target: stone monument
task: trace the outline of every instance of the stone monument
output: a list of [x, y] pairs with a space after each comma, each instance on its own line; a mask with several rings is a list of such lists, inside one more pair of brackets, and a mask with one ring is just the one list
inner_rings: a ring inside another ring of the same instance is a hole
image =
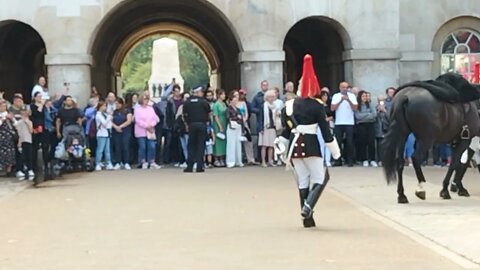
[[166, 85], [170, 84], [174, 77], [176, 82], [181, 88], [183, 92], [184, 88], [184, 81], [180, 72], [180, 67], [178, 45], [177, 41], [173, 39], [165, 37], [154, 41], [152, 53], [152, 65], [151, 76], [148, 83], [151, 96], [156, 100], [161, 96]]

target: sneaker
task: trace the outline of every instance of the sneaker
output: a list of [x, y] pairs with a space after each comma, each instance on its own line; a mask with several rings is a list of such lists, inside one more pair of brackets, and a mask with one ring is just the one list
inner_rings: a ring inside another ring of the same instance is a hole
[[221, 167], [221, 165], [220, 161], [216, 160], [214, 163], [214, 166], [217, 167]]
[[114, 168], [112, 164], [110, 162], [106, 167], [107, 170], [113, 170]]
[[239, 163], [241, 164], [236, 165], [237, 167], [242, 168], [245, 166], [243, 163]]
[[149, 165], [148, 163], [144, 162], [142, 165], [142, 169], [148, 169]]
[[131, 167], [128, 163], [124, 165], [124, 169], [127, 170], [131, 170]]
[[369, 162], [367, 161], [363, 161], [363, 167], [369, 167]]
[[174, 166], [175, 167], [177, 168], [180, 167], [181, 164], [179, 163], [175, 163]]
[[102, 171], [102, 167], [99, 163], [97, 166], [96, 164], [95, 171]]
[[121, 165], [118, 163], [112, 168], [115, 170], [120, 170], [121, 169]]
[[26, 180], [25, 179], [25, 174], [23, 172], [19, 171], [16, 173], [16, 178], [20, 181]]
[[187, 163], [185, 162], [183, 163], [178, 167], [183, 168], [187, 168]]
[[328, 167], [328, 168], [332, 167], [332, 164], [329, 162], [330, 163], [326, 163], [326, 167]]
[[379, 166], [378, 165], [376, 161], [371, 161], [370, 164], [370, 166], [375, 168]]
[[150, 163], [150, 169], [155, 170], [157, 170], [161, 168], [162, 167], [154, 162], [152, 163]]
[[100, 164], [101, 168], [105, 168], [105, 164], [102, 162], [100, 162], [99, 166]]
[[28, 180], [33, 180], [35, 177], [35, 172], [34, 174], [33, 170], [29, 170], [28, 173]]

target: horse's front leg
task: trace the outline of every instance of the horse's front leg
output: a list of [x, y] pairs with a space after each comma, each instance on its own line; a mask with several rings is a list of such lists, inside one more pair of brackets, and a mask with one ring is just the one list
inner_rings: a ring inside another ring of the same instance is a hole
[[468, 191], [463, 187], [462, 180], [464, 176], [468, 166], [467, 165], [472, 156], [469, 150], [468, 155], [467, 164], [461, 164], [461, 157], [464, 152], [468, 149], [471, 140], [461, 140], [454, 146], [452, 146], [452, 160], [446, 175], [443, 181], [442, 189], [440, 192], [440, 197], [444, 199], [451, 199], [448, 189], [448, 185], [450, 184], [450, 180], [454, 170], [455, 174], [454, 182], [458, 191], [459, 196], [469, 196]]

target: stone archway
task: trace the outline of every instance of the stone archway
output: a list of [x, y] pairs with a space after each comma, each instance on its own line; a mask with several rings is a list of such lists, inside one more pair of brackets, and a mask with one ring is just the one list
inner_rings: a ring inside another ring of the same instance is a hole
[[242, 49], [238, 38], [229, 22], [221, 11], [205, 0], [196, 1], [180, 0], [175, 1], [161, 0], [147, 0], [143, 1], [127, 0], [117, 5], [105, 18], [92, 38], [90, 49], [93, 58], [92, 81], [102, 91], [115, 90], [116, 78], [119, 74], [122, 61], [130, 49], [139, 41], [153, 34], [174, 34], [184, 36], [196, 44], [204, 53], [211, 69], [211, 79], [217, 79], [213, 84], [226, 89], [237, 88], [240, 84], [240, 69], [238, 59], [239, 53]]
[[306, 53], [311, 54], [314, 60], [314, 67], [319, 80], [322, 87], [326, 86], [333, 90], [337, 87], [338, 83], [348, 78], [344, 61], [343, 56], [344, 51], [351, 49], [350, 37], [344, 28], [338, 22], [326, 17], [317, 16], [303, 19], [296, 23], [288, 32], [284, 40], [284, 50], [286, 54], [286, 60], [284, 64], [284, 81], [293, 81], [297, 86], [301, 75], [302, 69], [303, 57]]
[[23, 94], [27, 102], [31, 100], [31, 91], [38, 78], [46, 74], [44, 62], [44, 57], [46, 53], [46, 47], [42, 38], [38, 32], [30, 26], [22, 22], [12, 20], [0, 21], [0, 90], [6, 91], [4, 98], [11, 99], [13, 94], [18, 92]]

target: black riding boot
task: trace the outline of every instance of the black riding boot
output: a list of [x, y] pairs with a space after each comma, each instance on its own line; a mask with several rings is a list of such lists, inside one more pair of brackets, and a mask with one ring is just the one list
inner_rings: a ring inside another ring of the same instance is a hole
[[301, 214], [305, 219], [310, 218], [312, 217], [313, 213], [313, 209], [324, 190], [329, 180], [329, 176], [328, 171], [326, 171], [325, 176], [324, 183], [322, 184], [314, 184], [308, 195], [308, 196], [303, 205]]
[[[301, 209], [303, 209], [305, 201], [307, 200], [309, 193], [309, 188], [305, 188], [307, 189], [299, 189], [300, 201], [301, 205]], [[316, 225], [312, 215], [311, 217], [303, 219], [303, 226], [306, 228], [315, 227]]]

